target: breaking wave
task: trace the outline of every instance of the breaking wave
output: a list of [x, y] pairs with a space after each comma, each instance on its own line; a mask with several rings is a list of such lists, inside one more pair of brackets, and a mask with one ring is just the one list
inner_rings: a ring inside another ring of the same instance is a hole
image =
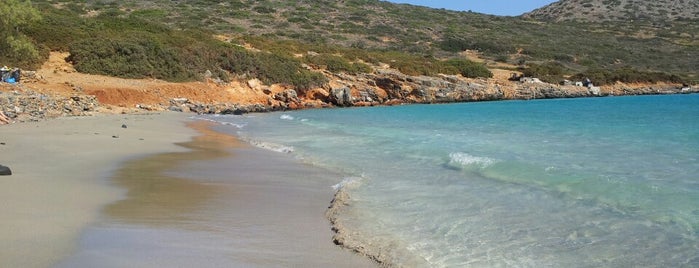
[[248, 140], [249, 143], [254, 146], [260, 148], [276, 152], [283, 153], [290, 153], [294, 152], [294, 148], [295, 147], [278, 144], [267, 142]]
[[[221, 125], [232, 126], [241, 129], [247, 126], [247, 122], [240, 123], [236, 123], [223, 121], [204, 117], [197, 116], [193, 116], [189, 118], [192, 119], [206, 121], [216, 123]], [[213, 117], [217, 118], [221, 117], [221, 115], [216, 115]]]
[[467, 153], [459, 152], [450, 153], [449, 158], [449, 162], [447, 165], [448, 167], [461, 170], [461, 169], [477, 167], [475, 168], [486, 168], [498, 162], [498, 160], [486, 157], [473, 156]]
[[363, 178], [357, 177], [346, 177], [348, 178], [344, 178], [341, 182], [334, 185], [332, 187], [335, 191], [339, 191], [343, 189], [345, 190], [355, 188], [361, 185], [362, 179]]

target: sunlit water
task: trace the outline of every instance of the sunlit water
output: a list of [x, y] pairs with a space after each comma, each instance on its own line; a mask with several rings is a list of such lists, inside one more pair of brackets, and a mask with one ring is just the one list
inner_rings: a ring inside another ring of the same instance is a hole
[[309, 163], [342, 172], [352, 185], [350, 211], [341, 216], [361, 239], [391, 253], [394, 262], [414, 266], [439, 267], [649, 267], [699, 267], [699, 95], [658, 96], [471, 103], [460, 104], [312, 110], [240, 116], [212, 116], [207, 118], [224, 123], [220, 128], [261, 147], [287, 153]]

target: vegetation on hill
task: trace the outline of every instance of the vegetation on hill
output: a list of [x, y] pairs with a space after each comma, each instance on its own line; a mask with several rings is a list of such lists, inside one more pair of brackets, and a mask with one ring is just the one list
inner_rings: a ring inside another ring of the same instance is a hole
[[28, 0], [4, 0], [0, 5], [0, 53], [0, 61], [7, 65], [13, 65], [36, 66], [41, 58], [39, 51], [35, 45], [22, 31], [26, 26], [41, 20], [40, 14], [31, 4]]
[[220, 41], [213, 38], [213, 33], [208, 31], [176, 30], [169, 26], [141, 19], [138, 15], [127, 15], [113, 11], [102, 13], [93, 17], [81, 17], [73, 11], [66, 9], [57, 9], [51, 6], [39, 6], [46, 19], [46, 23], [35, 25], [30, 32], [38, 42], [54, 50], [70, 51], [71, 55], [67, 60], [72, 61], [76, 69], [81, 72], [131, 78], [156, 78], [171, 81], [188, 81], [199, 80], [208, 74], [223, 80], [229, 80], [231, 74], [243, 77], [257, 78], [269, 83], [285, 83], [300, 87], [311, 87], [323, 84], [326, 80], [322, 75], [308, 71], [302, 67], [302, 62], [290, 56], [258, 52], [251, 52], [233, 44]]
[[[252, 1], [230, 0], [226, 1], [212, 0], [172, 1], [167, 0], [119, 1], [93, 0], [72, 1], [64, 0], [34, 0], [34, 6], [42, 12], [43, 20], [22, 30], [41, 49], [70, 51], [78, 71], [130, 77], [151, 77], [174, 81], [200, 80], [208, 71], [214, 76], [226, 80], [233, 76], [257, 78], [269, 83], [286, 83], [301, 87], [321, 85], [326, 81], [319, 73], [306, 70], [304, 64], [322, 68], [330, 72], [358, 73], [371, 71], [371, 65], [385, 64], [411, 75], [460, 74], [471, 77], [488, 77], [492, 75], [483, 65], [466, 60], [460, 53], [465, 50], [477, 50], [491, 61], [499, 61], [518, 65], [533, 74], [555, 71], [547, 79], [606, 70], [612, 73], [658, 73], [660, 77], [669, 77], [696, 82], [699, 54], [698, 23], [690, 20], [668, 22], [640, 21], [597, 24], [576, 22], [549, 23], [516, 17], [500, 17], [468, 12], [458, 12], [371, 0], [332, 0], [300, 1], [262, 0]], [[542, 66], [553, 65], [555, 70], [535, 69]], [[258, 50], [242, 49], [248, 44]]]
[[558, 83], [566, 78], [578, 81], [582, 81], [587, 78], [599, 85], [603, 85], [614, 84], [615, 82], [636, 83], [654, 83], [661, 82], [682, 83], [686, 82], [681, 77], [663, 72], [641, 71], [629, 68], [611, 69], [589, 69], [583, 72], [566, 77], [566, 71], [564, 66], [554, 61], [541, 64], [532, 64], [523, 69], [523, 74], [526, 76], [539, 78], [543, 81], [551, 83]]
[[[459, 74], [471, 77], [492, 76], [485, 66], [463, 59], [444, 60], [397, 51], [383, 51], [337, 47], [316, 43], [310, 43], [293, 40], [283, 41], [267, 37], [242, 36], [229, 42], [225, 42], [214, 38], [214, 30], [185, 28], [181, 29], [155, 21], [150, 16], [158, 16], [154, 11], [123, 12], [118, 9], [110, 9], [88, 15], [83, 6], [76, 4], [45, 4], [37, 5], [45, 17], [45, 22], [34, 25], [29, 32], [38, 43], [54, 50], [70, 51], [71, 55], [68, 60], [74, 63], [76, 70], [82, 72], [132, 78], [150, 77], [172, 81], [188, 81], [201, 79], [208, 74], [223, 80], [229, 80], [231, 75], [246, 78], [258, 78], [267, 83], [283, 83], [302, 88], [320, 86], [326, 82], [324, 75], [305, 69], [302, 64], [308, 64], [334, 72], [359, 73], [373, 71], [367, 63], [376, 64], [387, 62], [405, 73], [414, 75]], [[263, 50], [256, 52], [242, 48], [242, 44], [250, 44]]]

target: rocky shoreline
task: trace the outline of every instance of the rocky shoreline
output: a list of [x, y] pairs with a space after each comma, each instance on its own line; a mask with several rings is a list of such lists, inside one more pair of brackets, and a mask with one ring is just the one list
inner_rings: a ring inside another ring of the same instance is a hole
[[84, 116], [91, 115], [97, 111], [101, 106], [95, 96], [85, 95], [77, 95], [69, 97], [55, 96], [40, 93], [26, 89], [17, 90], [22, 86], [12, 86], [17, 88], [10, 91], [0, 91], [0, 111], [3, 111], [7, 117], [16, 122], [21, 122], [38, 121], [43, 119], [67, 116]]
[[0, 90], [0, 109], [12, 120], [18, 122], [33, 121], [64, 116], [85, 116], [100, 112], [111, 113], [127, 113], [165, 110], [203, 114], [240, 114], [314, 108], [375, 106], [384, 105], [447, 103], [483, 101], [594, 97], [630, 95], [644, 95], [698, 93], [699, 87], [682, 87], [678, 85], [664, 84], [637, 86], [618, 85], [601, 87], [596, 89], [569, 85], [564, 86], [538, 82], [523, 82], [499, 81], [495, 79], [468, 79], [460, 76], [442, 75], [434, 77], [422, 76], [408, 76], [389, 68], [368, 74], [351, 75], [325, 73], [331, 80], [325, 87], [307, 90], [286, 89], [274, 92], [269, 86], [262, 85], [257, 81], [249, 81], [246, 85], [267, 95], [267, 102], [249, 104], [243, 103], [198, 102], [185, 98], [173, 98], [157, 104], [141, 104], [120, 109], [101, 104], [96, 96], [78, 92], [68, 97], [64, 96], [39, 93], [22, 85], [1, 85]]

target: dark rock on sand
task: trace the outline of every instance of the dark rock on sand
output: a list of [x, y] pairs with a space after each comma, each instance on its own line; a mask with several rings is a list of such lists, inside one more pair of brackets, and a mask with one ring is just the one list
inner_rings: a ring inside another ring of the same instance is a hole
[[1, 165], [0, 166], [0, 175], [12, 175], [12, 173], [9, 167], [8, 167]]

